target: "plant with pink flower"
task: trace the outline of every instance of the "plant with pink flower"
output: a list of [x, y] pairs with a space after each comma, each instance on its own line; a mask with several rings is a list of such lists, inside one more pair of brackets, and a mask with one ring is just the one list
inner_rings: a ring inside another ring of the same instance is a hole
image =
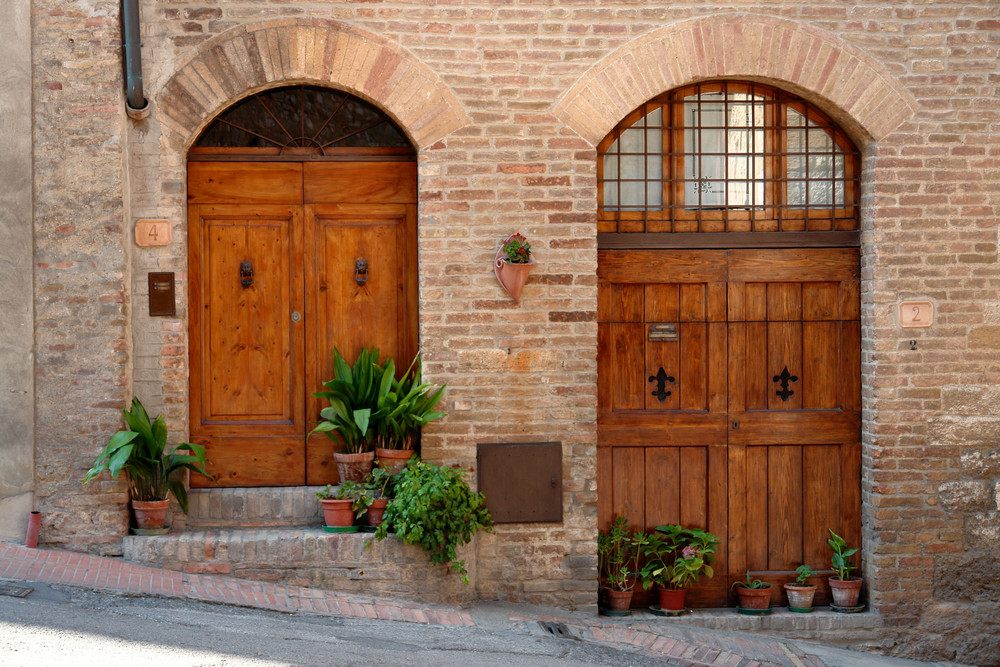
[[655, 532], [646, 535], [637, 533], [636, 546], [647, 560], [639, 573], [644, 589], [648, 589], [654, 583], [664, 589], [681, 590], [697, 583], [702, 574], [710, 578], [715, 574], [712, 567], [719, 544], [718, 538], [712, 534], [698, 528], [685, 528], [674, 524], [657, 526]]

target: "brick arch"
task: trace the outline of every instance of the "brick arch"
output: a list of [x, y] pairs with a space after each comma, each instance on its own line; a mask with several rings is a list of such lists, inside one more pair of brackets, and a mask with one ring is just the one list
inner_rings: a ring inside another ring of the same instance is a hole
[[158, 113], [167, 145], [182, 152], [217, 113], [250, 92], [291, 83], [309, 83], [330, 85], [357, 95], [376, 104], [392, 116], [419, 149], [470, 123], [459, 101], [434, 72], [401, 47], [372, 33], [332, 21], [310, 20], [278, 20], [236, 27], [203, 44], [163, 86], [156, 98]]
[[818, 104], [862, 144], [885, 137], [918, 110], [916, 101], [884, 66], [861, 50], [833, 34], [791, 20], [742, 13], [709, 16], [682, 21], [654, 31], [620, 47], [597, 63], [556, 103], [555, 114], [595, 146], [622, 118], [655, 95], [688, 83], [713, 78], [743, 78], [775, 83]]

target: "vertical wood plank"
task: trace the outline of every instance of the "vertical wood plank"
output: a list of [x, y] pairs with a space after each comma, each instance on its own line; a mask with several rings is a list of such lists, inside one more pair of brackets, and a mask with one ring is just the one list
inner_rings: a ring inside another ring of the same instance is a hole
[[643, 322], [643, 286], [634, 284], [615, 284], [611, 292], [611, 316], [613, 322]]
[[745, 325], [746, 333], [746, 410], [760, 410], [768, 408], [771, 382], [773, 376], [769, 374], [768, 353], [768, 324], [764, 322], [749, 322]]
[[680, 496], [681, 492], [680, 447], [652, 447], [645, 449], [645, 525], [641, 527], [646, 530], [652, 530], [659, 525], [680, 523]]
[[747, 321], [765, 321], [767, 318], [767, 283], [747, 283], [745, 286], [745, 317]]
[[[720, 539], [720, 543], [715, 565], [721, 580], [726, 582], [722, 575], [728, 572], [727, 543], [729, 509], [727, 505], [728, 500], [729, 474], [727, 449], [725, 445], [708, 447], [708, 523], [707, 530]], [[726, 599], [724, 594], [721, 599]], [[723, 582], [723, 588], [727, 587]]]
[[739, 282], [731, 282], [727, 284], [727, 313], [729, 322], [737, 322], [746, 320], [746, 307], [745, 303], [746, 295], [746, 287], [745, 283]]
[[838, 283], [830, 282], [811, 282], [802, 284], [802, 319], [808, 321], [826, 321], [839, 319], [840, 309]]
[[726, 283], [718, 282], [711, 282], [706, 284], [706, 317], [708, 321], [715, 322], [723, 322], [727, 321], [727, 287]]
[[840, 524], [840, 489], [841, 485], [839, 455], [840, 446], [834, 445], [812, 445], [803, 447], [803, 526], [802, 530], [803, 552], [803, 562], [818, 570], [827, 568], [830, 554], [826, 540], [828, 536], [827, 529]]
[[598, 407], [599, 414], [612, 411], [614, 406], [614, 393], [613, 388], [615, 373], [615, 358], [612, 353], [613, 347], [613, 337], [612, 330], [614, 325], [607, 323], [599, 323], [597, 333]]
[[679, 296], [679, 286], [675, 284], [653, 284], [645, 286], [644, 297], [644, 321], [648, 323], [664, 322], [669, 323], [678, 321]]
[[858, 281], [844, 281], [839, 284], [840, 319], [845, 320], [860, 320], [860, 287]]
[[[861, 507], [860, 484], [861, 458], [861, 442], [843, 443], [840, 448], [840, 477], [841, 481], [840, 498], [840, 525], [842, 530], [838, 533], [853, 547], [861, 548]], [[855, 558], [854, 564], [860, 566], [863, 554], [859, 551]]]
[[704, 283], [696, 283], [694, 284], [681, 284], [679, 295], [679, 322], [706, 322], [706, 287]]
[[768, 283], [766, 293], [767, 297], [767, 320], [772, 321], [798, 321], [802, 319], [802, 288], [801, 283]]
[[708, 464], [707, 447], [681, 447], [680, 452], [680, 523], [685, 527], [695, 527], [707, 530], [708, 521], [707, 502], [708, 478]]
[[722, 322], [710, 322], [708, 326], [708, 359], [707, 364], [708, 384], [707, 388], [708, 396], [708, 410], [714, 413], [725, 412], [727, 408], [727, 325]]
[[838, 407], [840, 390], [839, 386], [838, 369], [841, 357], [840, 348], [840, 322], [802, 322], [803, 335], [802, 339], [803, 351], [801, 384], [802, 388], [802, 409], [832, 409]]
[[[767, 326], [768, 348], [768, 408], [774, 410], [797, 410], [802, 408], [802, 386], [801, 382], [802, 372], [802, 325], [798, 322], [769, 322]], [[790, 376], [798, 377], [798, 381], [789, 381], [787, 400], [783, 400], [779, 394], [782, 390], [782, 383], [773, 379], [780, 376], [786, 366]]]
[[598, 522], [599, 530], [607, 530], [610, 526], [613, 517], [614, 509], [613, 501], [614, 495], [614, 485], [612, 448], [598, 446], [597, 451], [597, 481], [598, 503]]
[[645, 326], [641, 324], [615, 323], [612, 327], [614, 343], [614, 351], [613, 410], [642, 410], [645, 405], [644, 393], [647, 378], [645, 374], [644, 343]]
[[746, 489], [745, 493], [747, 534], [746, 569], [753, 571], [763, 571], [768, 569], [768, 546], [769, 538], [766, 534], [766, 530], [769, 525], [768, 518], [768, 473], [768, 446], [752, 446], [746, 448]]
[[645, 525], [644, 510], [644, 500], [645, 494], [644, 453], [642, 448], [632, 447], [616, 447], [612, 449], [613, 465], [613, 514], [625, 517], [629, 524], [635, 526]]
[[678, 380], [681, 410], [707, 410], [707, 354], [708, 350], [706, 324], [702, 322], [680, 324], [680, 374]]
[[857, 321], [841, 322], [840, 331], [840, 346], [841, 354], [839, 358], [840, 364], [838, 375], [838, 385], [840, 389], [840, 407], [846, 411], [861, 411], [860, 342], [860, 323]]
[[802, 447], [792, 445], [767, 447], [768, 511], [768, 570], [794, 570], [802, 561]]
[[598, 322], [608, 322], [612, 321], [612, 303], [614, 287], [613, 284], [601, 281], [598, 285]]
[[[679, 341], [649, 341], [648, 336], [645, 342], [646, 352], [645, 372], [646, 384], [644, 390], [645, 410], [677, 410], [680, 406], [680, 396], [678, 379], [680, 375], [679, 354]], [[671, 394], [665, 397], [662, 401], [656, 396], [658, 384], [656, 377], [661, 367], [668, 377], [674, 377], [674, 382], [666, 381], [663, 389]]]
[[728, 562], [728, 571], [720, 570], [719, 574], [738, 574], [747, 570], [747, 503], [748, 499], [747, 486], [747, 447], [743, 445], [729, 445], [726, 451], [728, 462], [728, 512], [727, 541], [726, 549]]
[[728, 378], [728, 411], [733, 412], [744, 412], [747, 408], [746, 392], [747, 358], [746, 324], [740, 323], [729, 323], [728, 327], [727, 340], [728, 364], [727, 372]]

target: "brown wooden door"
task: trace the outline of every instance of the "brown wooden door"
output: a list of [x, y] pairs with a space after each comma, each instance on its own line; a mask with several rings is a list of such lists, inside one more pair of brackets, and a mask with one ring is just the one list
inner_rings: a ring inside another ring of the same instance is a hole
[[604, 251], [599, 254], [599, 437], [598, 460], [599, 518], [602, 528], [618, 513], [645, 530], [668, 522], [704, 528], [723, 538], [715, 577], [692, 590], [689, 599], [695, 605], [720, 605], [730, 601], [729, 584], [749, 570], [768, 581], [783, 583], [803, 561], [818, 569], [829, 563], [824, 531], [831, 527], [856, 545], [860, 539], [860, 393], [858, 258], [857, 250], [788, 250]]
[[[408, 362], [416, 351], [416, 176], [414, 163], [286, 163], [192, 162], [189, 166], [189, 220], [191, 336], [191, 438], [207, 447], [210, 470], [224, 486], [325, 484], [338, 481], [331, 459], [333, 444], [326, 436], [307, 437], [323, 406], [311, 394], [332, 376], [332, 351], [335, 346], [351, 361], [362, 346], [377, 345], [384, 355]], [[249, 261], [254, 273], [251, 285], [241, 283], [241, 264]], [[366, 260], [367, 271], [356, 270], [358, 259]], [[192, 485], [205, 485], [206, 480], [195, 475]]]

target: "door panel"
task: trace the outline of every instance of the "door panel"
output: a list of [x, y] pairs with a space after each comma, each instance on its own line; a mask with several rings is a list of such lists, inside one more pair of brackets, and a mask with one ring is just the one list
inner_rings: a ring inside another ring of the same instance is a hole
[[[827, 563], [826, 529], [846, 532], [855, 545], [860, 541], [860, 336], [857, 280], [858, 252], [852, 249], [812, 250], [786, 249], [717, 251], [603, 251], [599, 253], [598, 442], [599, 525], [606, 527], [614, 514], [623, 514], [639, 529], [672, 522], [708, 529], [723, 539], [715, 576], [691, 592], [693, 605], [731, 604], [729, 584], [747, 571], [778, 584], [794, 578], [793, 569], [804, 561], [818, 569]], [[676, 324], [676, 338], [651, 334], [650, 324]], [[641, 593], [635, 604], [647, 602]], [[829, 599], [824, 589], [818, 599]]]

